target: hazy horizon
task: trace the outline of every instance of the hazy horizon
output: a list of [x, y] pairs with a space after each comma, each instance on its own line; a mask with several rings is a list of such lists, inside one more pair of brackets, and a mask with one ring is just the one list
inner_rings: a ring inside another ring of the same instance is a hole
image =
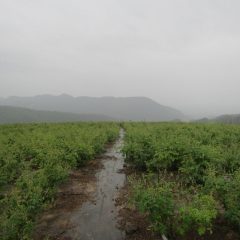
[[21, 95], [13, 95], [4, 97], [0, 96], [0, 100], [2, 98], [6, 99], [10, 97], [32, 97], [48, 95], [51, 96], [56, 96], [67, 95], [75, 98], [80, 97], [84, 97], [103, 98], [107, 97], [120, 98], [127, 98], [142, 97], [151, 99], [161, 105], [165, 106], [181, 111], [185, 116], [189, 118], [189, 120], [194, 119], [198, 119], [208, 117], [206, 118], [211, 118], [216, 117], [220, 115], [231, 114], [240, 114], [240, 112], [221, 112], [220, 110], [218, 114], [217, 110], [214, 115], [214, 112], [207, 114], [203, 108], [201, 113], [201, 111], [197, 112], [197, 109], [195, 112], [186, 108], [185, 111], [179, 108], [172, 106], [163, 104], [152, 98], [147, 96], [86, 96], [82, 95], [82, 96], [77, 95], [75, 96], [67, 93], [53, 94], [48, 94], [44, 93], [46, 94], [27, 95], [19, 96]]
[[64, 93], [74, 96], [90, 96], [94, 97], [109, 96], [123, 97], [134, 96], [141, 96], [148, 97], [161, 104], [175, 108], [192, 117], [214, 116], [223, 114], [240, 113], [240, 73], [239, 69], [240, 53], [240, 30], [239, 26], [240, 18], [239, 12], [240, 2], [236, 0], [214, 0], [210, 1], [184, 0], [180, 2], [176, 0], [161, 1], [153, 0], [149, 1], [143, 0], [107, 0], [99, 1], [95, 0], [83, 1], [70, 0], [32, 1], [2, 0], [0, 6], [0, 97], [17, 96], [32, 96], [45, 94], [58, 95]]

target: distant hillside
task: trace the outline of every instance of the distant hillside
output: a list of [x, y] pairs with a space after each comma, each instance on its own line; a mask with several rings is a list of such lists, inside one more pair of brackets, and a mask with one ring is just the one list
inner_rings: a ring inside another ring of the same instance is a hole
[[240, 114], [228, 114], [224, 115], [221, 115], [217, 117], [209, 119], [210, 118], [203, 118], [195, 121], [195, 122], [204, 123], [216, 122], [218, 123], [235, 124], [240, 124]]
[[240, 114], [233, 114], [231, 115], [222, 115], [215, 118], [214, 121], [221, 122], [221, 123], [234, 124], [240, 124]]
[[102, 97], [98, 98], [90, 97], [73, 97], [65, 94], [58, 96], [47, 95], [43, 95], [32, 97], [10, 97], [1, 101], [0, 102], [1, 105], [15, 106], [29, 108], [38, 110], [67, 112], [81, 114], [93, 114], [109, 116], [112, 118], [120, 120], [145, 121], [169, 121], [177, 119], [183, 120], [186, 117], [179, 111], [175, 109], [161, 105], [154, 101], [148, 98], [144, 97], [127, 97], [125, 98], [121, 97], [117, 98], [113, 97]]
[[87, 121], [111, 121], [115, 119], [101, 115], [87, 114], [79, 114], [65, 113], [59, 112], [41, 111], [33, 110], [25, 108], [8, 106], [0, 106], [0, 124], [11, 123], [21, 123], [42, 122], [66, 122]]

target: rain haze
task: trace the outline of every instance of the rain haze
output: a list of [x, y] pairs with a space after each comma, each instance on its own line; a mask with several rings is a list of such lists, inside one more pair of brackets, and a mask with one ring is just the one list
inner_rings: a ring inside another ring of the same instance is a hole
[[66, 93], [75, 96], [146, 96], [164, 105], [170, 106], [178, 109], [186, 114], [196, 117], [212, 116], [225, 113], [240, 113], [240, 26], [240, 1], [236, 0], [167, 0], [163, 1], [155, 0], [90, 0], [86, 1], [78, 0], [44, 0], [40, 1], [32, 0], [1, 0], [0, 5], [0, 97], [14, 96], [32, 96], [40, 94], [51, 94], [55, 95]]

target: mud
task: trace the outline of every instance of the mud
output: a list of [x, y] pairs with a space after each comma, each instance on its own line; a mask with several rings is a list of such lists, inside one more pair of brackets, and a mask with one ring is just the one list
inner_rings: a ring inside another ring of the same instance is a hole
[[92, 162], [86, 167], [78, 171], [72, 172], [67, 183], [61, 186], [59, 190], [57, 199], [54, 205], [40, 217], [33, 238], [37, 240], [42, 239], [66, 239], [73, 240], [77, 239], [84, 240], [101, 240], [105, 239], [112, 240], [120, 240], [125, 239], [125, 232], [118, 227], [118, 211], [115, 205], [115, 202], [119, 189], [124, 186], [126, 177], [123, 171], [124, 159], [120, 151], [123, 143], [124, 131], [121, 129], [119, 138], [114, 145], [107, 146], [107, 151], [100, 157]]

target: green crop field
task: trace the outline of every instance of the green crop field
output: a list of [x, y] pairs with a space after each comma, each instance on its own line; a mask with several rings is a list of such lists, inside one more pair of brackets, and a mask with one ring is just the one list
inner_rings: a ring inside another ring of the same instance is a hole
[[213, 232], [217, 224], [230, 229], [240, 230], [240, 126], [229, 125], [205, 124], [163, 123], [125, 123], [124, 127], [126, 131], [125, 144], [123, 150], [126, 156], [126, 161], [134, 167], [139, 170], [140, 176], [131, 179], [134, 203], [140, 211], [147, 213], [155, 231], [168, 236], [172, 239], [179, 237], [189, 236], [191, 234], [204, 237]]
[[36, 124], [10, 125], [0, 126], [0, 210], [1, 214], [0, 219], [0, 239], [29, 239], [32, 231], [37, 214], [39, 213], [53, 200], [58, 184], [66, 179], [71, 169], [78, 168], [82, 166], [96, 155], [102, 152], [106, 143], [115, 140], [119, 132], [119, 126], [114, 123], [67, 123], [65, 124]]
[[171, 239], [188, 239], [191, 234], [206, 239], [221, 226], [229, 230], [240, 231], [240, 126], [234, 125], [206, 124], [174, 123], [130, 123], [75, 123], [53, 124], [32, 124], [4, 125], [0, 127], [0, 239], [6, 240], [17, 239], [31, 239], [35, 222], [40, 213], [55, 199], [57, 188], [59, 184], [65, 181], [72, 169], [80, 169], [98, 154], [104, 151], [105, 144], [113, 141], [118, 137], [120, 127], [124, 128], [126, 133], [122, 150], [125, 160], [134, 171], [129, 176], [131, 202], [141, 212], [145, 213], [151, 223], [152, 229], [157, 233], [166, 235]]

